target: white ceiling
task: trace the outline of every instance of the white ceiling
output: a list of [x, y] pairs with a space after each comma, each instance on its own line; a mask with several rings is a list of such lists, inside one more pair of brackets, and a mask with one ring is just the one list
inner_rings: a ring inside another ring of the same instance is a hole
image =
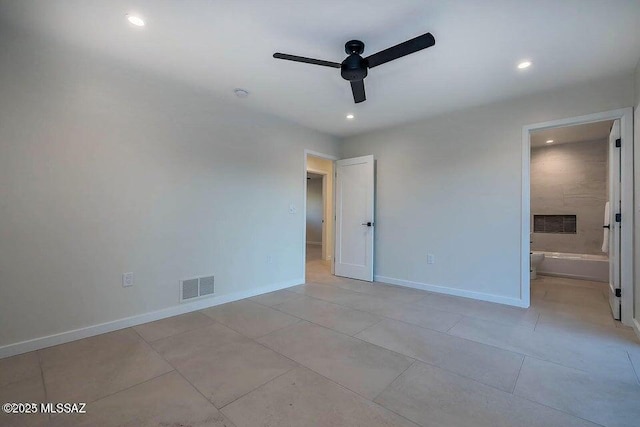
[[[631, 72], [640, 58], [640, 1], [636, 0], [337, 0], [29, 0], [18, 1], [0, 0], [0, 16], [16, 25], [100, 53], [203, 88], [230, 102], [241, 103], [340, 137], [453, 110], [599, 77]], [[341, 79], [339, 70], [272, 59], [275, 51], [339, 62], [345, 58], [344, 43], [354, 37], [365, 42], [365, 56], [429, 31], [436, 37], [436, 46], [371, 70], [365, 81], [368, 101], [354, 105], [348, 82]], [[125, 13], [137, 13], [147, 21], [143, 29], [133, 28], [124, 18]], [[248, 99], [237, 99], [231, 91], [238, 86], [251, 91]], [[524, 72], [515, 68], [521, 59], [531, 59], [534, 65]], [[355, 113], [356, 120], [345, 121], [346, 113]]]
[[551, 145], [567, 143], [582, 142], [604, 139], [608, 139], [613, 122], [612, 120], [598, 122], [571, 126], [561, 127], [543, 130], [532, 133], [531, 138], [531, 147], [537, 147], [549, 145], [545, 142], [551, 140], [555, 141]]

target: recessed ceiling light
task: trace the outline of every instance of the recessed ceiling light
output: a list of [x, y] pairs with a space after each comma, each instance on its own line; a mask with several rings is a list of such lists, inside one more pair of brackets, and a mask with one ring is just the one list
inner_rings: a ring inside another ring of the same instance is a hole
[[525, 69], [531, 66], [532, 64], [532, 62], [528, 61], [521, 61], [517, 66], [518, 69]]
[[549, 144], [553, 143], [555, 141], [551, 139], [549, 140], [547, 140], [546, 143]]
[[350, 120], [354, 119], [355, 116], [352, 114], [348, 114], [347, 113], [346, 118]]
[[127, 16], [127, 20], [133, 25], [141, 27], [145, 25], [145, 23], [143, 19], [137, 16], [133, 15], [125, 15]]
[[235, 88], [234, 91], [235, 95], [239, 98], [246, 98], [249, 96], [249, 92], [247, 90], [239, 88]]

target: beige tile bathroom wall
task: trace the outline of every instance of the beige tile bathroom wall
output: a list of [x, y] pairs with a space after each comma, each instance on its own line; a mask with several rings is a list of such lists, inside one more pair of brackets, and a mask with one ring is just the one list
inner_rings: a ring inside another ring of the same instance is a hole
[[532, 233], [532, 250], [595, 254], [602, 254], [601, 249], [603, 234], [603, 215], [608, 192], [607, 185], [607, 140], [602, 140], [554, 145], [542, 147], [533, 147], [531, 154], [531, 215], [542, 214], [565, 214], [577, 216], [577, 234], [562, 234]]

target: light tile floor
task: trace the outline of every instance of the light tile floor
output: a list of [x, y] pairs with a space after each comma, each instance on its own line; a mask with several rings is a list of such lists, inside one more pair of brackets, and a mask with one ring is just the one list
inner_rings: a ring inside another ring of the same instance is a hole
[[532, 283], [532, 307], [526, 310], [381, 284], [372, 284], [331, 276], [316, 246], [308, 251], [307, 283], [296, 287], [30, 353], [0, 360], [0, 401], [87, 401], [87, 414], [71, 416], [15, 415], [0, 414], [1, 426], [271, 426], [475, 426], [640, 426], [640, 343], [632, 331], [611, 319], [604, 284], [543, 276]]

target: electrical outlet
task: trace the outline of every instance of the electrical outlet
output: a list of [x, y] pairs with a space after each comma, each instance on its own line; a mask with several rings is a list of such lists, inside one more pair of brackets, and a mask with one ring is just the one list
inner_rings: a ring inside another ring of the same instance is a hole
[[122, 286], [125, 287], [130, 287], [134, 285], [134, 274], [133, 272], [129, 272], [127, 273], [123, 273], [122, 278]]
[[435, 262], [435, 255], [433, 254], [427, 254], [427, 264], [434, 264]]

